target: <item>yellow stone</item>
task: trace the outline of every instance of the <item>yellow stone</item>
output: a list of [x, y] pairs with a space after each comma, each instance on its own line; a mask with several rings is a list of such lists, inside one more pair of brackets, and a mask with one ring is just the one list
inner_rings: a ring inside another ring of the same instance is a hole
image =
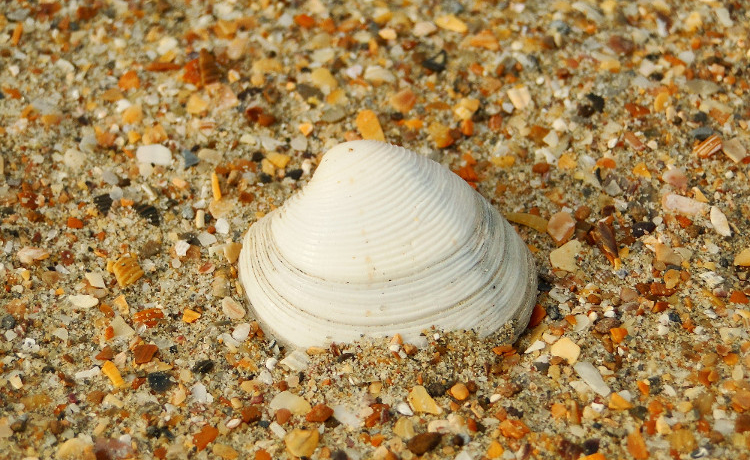
[[312, 71], [310, 75], [311, 81], [314, 85], [323, 90], [327, 89], [329, 91], [333, 90], [338, 86], [338, 82], [328, 69], [321, 67]]
[[451, 31], [461, 33], [467, 32], [468, 28], [466, 24], [454, 15], [445, 15], [439, 17], [435, 19], [435, 24], [439, 27]]
[[562, 337], [550, 347], [550, 353], [554, 356], [560, 357], [566, 360], [571, 365], [575, 363], [580, 354], [580, 346], [567, 337]]
[[600, 67], [599, 65], [600, 70], [607, 71], [614, 73], [619, 72], [621, 66], [619, 61], [615, 59], [607, 59], [600, 62]]
[[101, 370], [103, 374], [107, 376], [110, 380], [113, 386], [117, 388], [121, 386], [125, 383], [119, 371], [115, 365], [110, 361], [106, 361], [102, 366]]
[[460, 401], [465, 400], [470, 394], [466, 386], [462, 383], [458, 383], [451, 387], [450, 392], [453, 397]]
[[633, 171], [632, 169], [633, 174], [647, 179], [651, 179], [651, 174], [644, 162], [640, 162], [634, 166]]
[[436, 415], [442, 413], [442, 409], [437, 404], [433, 398], [429, 395], [425, 387], [417, 384], [409, 393], [407, 399], [413, 410], [418, 413], [428, 413]]
[[669, 104], [670, 98], [668, 92], [660, 92], [656, 97], [654, 101], [654, 110], [658, 112], [665, 110]]
[[516, 160], [516, 157], [512, 155], [503, 155], [501, 156], [495, 156], [490, 158], [490, 161], [496, 166], [503, 168], [505, 168], [513, 166]]
[[298, 127], [299, 131], [305, 136], [309, 136], [312, 132], [313, 131], [313, 127], [312, 123], [306, 122], [305, 123], [301, 123]]
[[142, 109], [140, 105], [132, 105], [124, 110], [122, 114], [122, 120], [124, 124], [134, 124], [142, 122], [143, 116]]
[[275, 166], [282, 169], [288, 164], [291, 158], [289, 155], [282, 154], [277, 152], [273, 152], [268, 154], [266, 158]]
[[199, 114], [207, 110], [209, 102], [203, 99], [196, 94], [192, 94], [189, 99], [186, 106], [186, 111], [191, 114]]
[[558, 167], [562, 169], [572, 169], [576, 167], [576, 162], [574, 158], [569, 155], [564, 153], [559, 157], [558, 162]]
[[187, 309], [183, 310], [183, 315], [182, 320], [187, 323], [192, 323], [196, 321], [201, 317], [200, 313], [193, 310]]
[[299, 457], [311, 457], [317, 447], [319, 440], [319, 434], [317, 429], [302, 429], [296, 428], [287, 434], [284, 439], [285, 444], [288, 452], [293, 455]]
[[395, 422], [392, 432], [404, 440], [407, 440], [411, 438], [415, 435], [415, 432], [412, 421], [406, 417], [401, 417]]
[[625, 410], [629, 409], [634, 406], [617, 393], [612, 393], [608, 406], [610, 409], [617, 410]]
[[500, 443], [496, 440], [493, 440], [488, 448], [487, 453], [487, 457], [491, 459], [498, 458], [504, 454], [504, 449]]
[[221, 200], [222, 196], [221, 190], [219, 182], [218, 175], [214, 172], [211, 177], [212, 192], [213, 194], [214, 200], [218, 201]]
[[750, 266], [750, 248], [746, 248], [734, 257], [734, 265], [748, 267], [746, 266]]
[[371, 110], [367, 109], [360, 112], [357, 117], [355, 123], [359, 132], [363, 139], [372, 140], [385, 141], [385, 137], [376, 114]]

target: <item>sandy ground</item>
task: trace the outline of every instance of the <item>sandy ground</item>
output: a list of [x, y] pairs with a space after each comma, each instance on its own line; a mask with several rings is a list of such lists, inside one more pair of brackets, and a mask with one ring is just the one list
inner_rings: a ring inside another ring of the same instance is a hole
[[[749, 240], [748, 73], [750, 14], [746, 2], [488, 1], [339, 2], [311, 1], [3, 2], [0, 13], [0, 458], [276, 458], [391, 459], [432, 458], [577, 459], [748, 458], [750, 438]], [[246, 228], [279, 205], [309, 180], [324, 151], [341, 141], [380, 138], [429, 156], [458, 174], [507, 216], [537, 259], [540, 290], [528, 330], [513, 344], [464, 332], [425, 331], [421, 348], [389, 338], [295, 350], [282, 346], [260, 328], [238, 279], [237, 258]]]

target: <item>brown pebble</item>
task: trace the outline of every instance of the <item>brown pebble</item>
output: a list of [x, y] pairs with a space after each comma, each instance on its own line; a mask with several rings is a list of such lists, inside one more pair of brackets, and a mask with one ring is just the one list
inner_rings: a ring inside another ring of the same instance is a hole
[[441, 437], [440, 433], [428, 432], [419, 434], [410, 439], [407, 444], [407, 449], [416, 455], [421, 455], [435, 448], [440, 443]]
[[735, 433], [743, 433], [750, 432], [750, 414], [746, 413], [738, 414], [735, 424]]
[[260, 421], [262, 417], [262, 413], [260, 409], [256, 406], [249, 406], [242, 409], [241, 413], [241, 417], [244, 422], [249, 424], [254, 423]]
[[310, 412], [306, 416], [306, 420], [309, 422], [324, 422], [333, 415], [333, 409], [324, 404], [318, 404], [312, 408]]
[[292, 414], [290, 410], [285, 408], [280, 408], [282, 409], [277, 410], [275, 414], [276, 421], [281, 425], [285, 424], [290, 418], [291, 418]]

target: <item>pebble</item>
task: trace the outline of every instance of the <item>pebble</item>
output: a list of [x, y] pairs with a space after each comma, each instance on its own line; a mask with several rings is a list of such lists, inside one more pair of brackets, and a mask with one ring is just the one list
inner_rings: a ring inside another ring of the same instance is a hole
[[235, 320], [243, 319], [246, 314], [245, 310], [240, 304], [230, 297], [224, 297], [222, 300], [222, 309], [225, 315], [229, 318]]
[[333, 414], [333, 409], [324, 404], [319, 404], [314, 406], [306, 416], [306, 420], [309, 422], [324, 422], [330, 418]]
[[169, 373], [162, 371], [154, 372], [147, 375], [147, 381], [152, 390], [159, 393], [164, 392], [171, 388], [174, 384]]
[[750, 266], [750, 248], [745, 248], [739, 253], [734, 257], [733, 265], [746, 267]]
[[667, 193], [662, 199], [662, 205], [666, 211], [670, 211], [680, 213], [686, 215], [696, 215], [704, 212], [707, 206], [705, 203], [702, 203], [694, 199], [671, 193]]
[[413, 422], [407, 417], [400, 417], [394, 425], [393, 429], [393, 433], [405, 440], [411, 439], [415, 435], [414, 426]]
[[571, 240], [560, 247], [550, 252], [550, 260], [552, 267], [570, 272], [575, 272], [578, 267], [576, 260], [576, 257], [582, 248], [582, 244], [577, 240]]
[[319, 434], [317, 430], [313, 429], [304, 429], [296, 428], [284, 436], [284, 441], [288, 452], [293, 455], [299, 457], [311, 457], [317, 447], [319, 440]]
[[470, 393], [466, 386], [462, 383], [458, 383], [453, 386], [449, 390], [451, 395], [458, 400], [461, 401], [465, 400], [469, 395]]
[[422, 412], [436, 415], [442, 413], [442, 409], [437, 404], [433, 398], [429, 395], [425, 387], [417, 384], [409, 393], [407, 399], [415, 413], [419, 413]]
[[269, 408], [275, 411], [283, 408], [289, 410], [296, 415], [305, 415], [309, 413], [312, 408], [309, 402], [302, 397], [294, 394], [288, 391], [283, 391], [275, 396], [269, 403]]
[[611, 392], [610, 388], [604, 381], [599, 371], [590, 363], [586, 361], [582, 361], [574, 364], [574, 369], [585, 383], [596, 393], [602, 396], [608, 396]]
[[732, 233], [727, 219], [724, 213], [716, 206], [712, 206], [710, 209], [710, 219], [711, 223], [718, 234], [722, 236], [729, 237]]
[[68, 295], [68, 301], [76, 308], [80, 308], [87, 309], [97, 305], [99, 301], [96, 297], [89, 295]]
[[139, 162], [144, 163], [149, 163], [158, 165], [169, 166], [172, 161], [171, 151], [166, 147], [159, 144], [152, 144], [150, 145], [140, 146], [136, 152], [136, 157]]
[[558, 246], [568, 241], [575, 231], [576, 222], [570, 214], [566, 212], [559, 212], [552, 215], [549, 220], [547, 226], [547, 232], [553, 239]]
[[407, 449], [416, 455], [422, 455], [427, 452], [432, 450], [439, 445], [442, 436], [438, 433], [430, 432], [419, 434], [411, 438], [407, 443]]
[[549, 348], [552, 355], [563, 358], [570, 364], [574, 364], [577, 360], [580, 354], [580, 347], [568, 337], [563, 337], [558, 340]]

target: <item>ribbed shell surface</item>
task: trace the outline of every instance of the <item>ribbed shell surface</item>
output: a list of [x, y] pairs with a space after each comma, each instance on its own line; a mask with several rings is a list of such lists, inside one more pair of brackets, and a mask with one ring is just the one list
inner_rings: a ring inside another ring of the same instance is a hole
[[433, 161], [402, 148], [375, 141], [356, 141], [340, 144], [326, 153], [309, 184], [282, 206], [251, 226], [245, 237], [239, 263], [241, 281], [259, 320], [283, 341], [301, 347], [351, 341], [363, 336], [384, 336], [399, 333], [408, 341], [432, 326], [448, 330], [473, 329], [486, 336], [510, 322], [516, 336], [526, 327], [536, 293], [536, 273], [533, 260], [525, 244], [501, 215], [462, 179]]

